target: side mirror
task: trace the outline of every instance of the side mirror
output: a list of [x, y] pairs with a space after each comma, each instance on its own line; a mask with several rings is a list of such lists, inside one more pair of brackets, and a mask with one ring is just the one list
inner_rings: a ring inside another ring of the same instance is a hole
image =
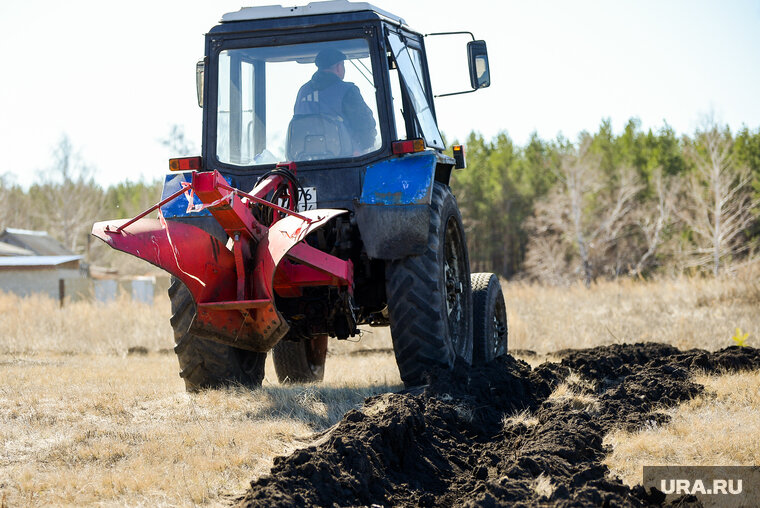
[[197, 98], [199, 107], [203, 108], [203, 90], [205, 67], [205, 60], [199, 60], [196, 65], [196, 80]]
[[475, 90], [490, 86], [490, 75], [486, 43], [483, 39], [468, 42], [467, 48], [471, 87]]

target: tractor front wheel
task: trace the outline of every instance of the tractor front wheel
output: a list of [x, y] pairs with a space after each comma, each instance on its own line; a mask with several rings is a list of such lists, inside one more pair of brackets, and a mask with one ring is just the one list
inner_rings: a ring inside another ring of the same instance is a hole
[[180, 375], [185, 381], [186, 390], [191, 392], [206, 388], [216, 388], [234, 384], [240, 384], [251, 387], [260, 387], [264, 376], [266, 354], [248, 351], [212, 341], [188, 332], [196, 313], [196, 305], [187, 287], [179, 280], [173, 277], [169, 290], [172, 312], [171, 324], [174, 330], [175, 344], [174, 350], [178, 358], [180, 369]]
[[432, 193], [427, 248], [423, 254], [388, 262], [386, 266], [386, 290], [391, 332], [397, 364], [403, 381], [408, 386], [421, 385], [428, 381], [428, 373], [437, 368], [452, 368], [457, 357], [471, 365], [473, 352], [472, 333], [472, 301], [469, 260], [461, 217], [455, 199], [448, 186], [435, 182]]
[[506, 354], [508, 347], [508, 332], [506, 308], [502, 290], [497, 276], [492, 273], [473, 273], [471, 278], [474, 311], [473, 309], [473, 364], [478, 365], [484, 364], [499, 356]]

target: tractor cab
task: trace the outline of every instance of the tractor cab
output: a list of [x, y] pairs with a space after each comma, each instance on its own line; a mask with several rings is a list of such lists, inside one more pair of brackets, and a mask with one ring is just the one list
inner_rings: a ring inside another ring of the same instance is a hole
[[[171, 159], [160, 202], [131, 219], [95, 222], [92, 233], [112, 247], [162, 268], [173, 276], [171, 288], [172, 322], [181, 374], [190, 390], [233, 382], [260, 386], [267, 353], [271, 350], [278, 378], [284, 382], [321, 380], [330, 336], [340, 341], [360, 334], [359, 325], [390, 326], [400, 374], [407, 385], [423, 384], [430, 369], [453, 367], [456, 357], [468, 363], [506, 352], [505, 312], [497, 278], [489, 275], [475, 306], [462, 218], [448, 182], [453, 168], [465, 168], [462, 147], [448, 158], [436, 118], [423, 34], [412, 31], [402, 19], [366, 3], [336, 0], [297, 7], [251, 7], [227, 14], [206, 36], [205, 58], [197, 64], [198, 103], [203, 107], [202, 156]], [[490, 78], [485, 43], [471, 38], [467, 48], [471, 91], [489, 86]], [[485, 323], [474, 332], [474, 321]], [[158, 218], [147, 218], [158, 209]]]
[[[445, 147], [437, 125], [423, 36], [411, 30], [401, 18], [368, 4], [339, 1], [315, 2], [302, 7], [248, 7], [228, 14], [206, 35], [206, 56], [198, 65], [198, 97], [204, 111], [203, 167], [231, 175], [258, 173], [282, 161], [296, 162], [299, 172], [319, 168], [363, 165], [410, 149], [442, 151]], [[488, 86], [487, 58], [483, 42], [470, 46], [473, 89]], [[408, 140], [422, 140], [414, 144], [393, 144]]]

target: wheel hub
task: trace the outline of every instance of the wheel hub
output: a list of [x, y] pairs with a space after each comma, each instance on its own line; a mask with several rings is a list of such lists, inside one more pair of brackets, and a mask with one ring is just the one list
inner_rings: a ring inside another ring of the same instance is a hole
[[464, 257], [462, 251], [461, 238], [456, 223], [453, 219], [446, 224], [444, 256], [444, 280], [446, 307], [451, 337], [455, 350], [458, 350], [461, 341], [465, 339], [463, 335], [466, 329], [463, 321], [465, 309], [464, 294], [466, 286], [463, 281], [465, 276], [465, 268], [463, 264]]
[[507, 333], [507, 328], [503, 320], [499, 317], [500, 312], [497, 311], [497, 314], [494, 314], [493, 319], [492, 327], [493, 341], [493, 355], [495, 358], [498, 354], [505, 337]]

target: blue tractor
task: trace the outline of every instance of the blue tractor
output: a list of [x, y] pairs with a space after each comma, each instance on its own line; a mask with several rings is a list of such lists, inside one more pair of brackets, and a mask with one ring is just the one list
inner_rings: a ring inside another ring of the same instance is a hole
[[[458, 357], [466, 364], [485, 362], [507, 351], [506, 309], [498, 279], [492, 274], [471, 274], [462, 219], [449, 185], [452, 171], [466, 167], [462, 146], [453, 146], [453, 157], [447, 156], [437, 124], [423, 35], [410, 29], [402, 18], [365, 3], [337, 0], [296, 7], [251, 7], [227, 14], [206, 36], [205, 56], [197, 65], [198, 100], [203, 109], [202, 156], [172, 159], [160, 203], [132, 220], [96, 222], [92, 232], [112, 247], [133, 254], [168, 271], [173, 276], [170, 291], [177, 356], [188, 391], [232, 382], [255, 386], [263, 381], [265, 356], [271, 350], [278, 378], [284, 383], [322, 380], [329, 337], [342, 340], [359, 334], [359, 325], [389, 326], [399, 371], [406, 386], [427, 383], [430, 372], [453, 367]], [[485, 42], [472, 38], [467, 47], [471, 92], [491, 84]], [[145, 217], [158, 208], [158, 219]]]

